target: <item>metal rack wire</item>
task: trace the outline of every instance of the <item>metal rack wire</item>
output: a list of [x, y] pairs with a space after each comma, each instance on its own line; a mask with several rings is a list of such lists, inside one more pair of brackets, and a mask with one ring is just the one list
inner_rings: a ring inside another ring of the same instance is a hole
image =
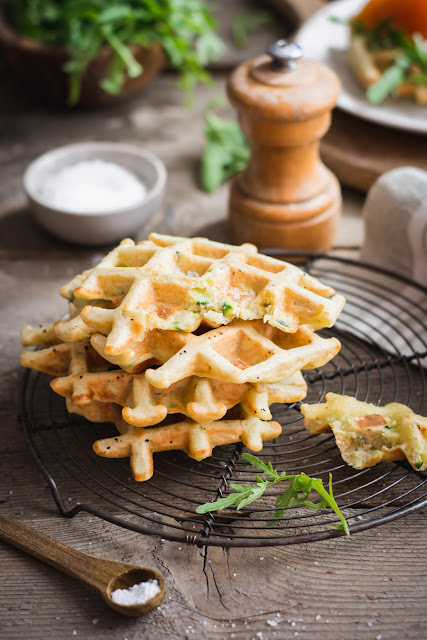
[[[240, 443], [216, 448], [211, 458], [196, 463], [180, 451], [155, 455], [155, 475], [148, 482], [136, 483], [130, 477], [128, 461], [99, 458], [92, 451], [93, 440], [115, 434], [113, 426], [90, 423], [66, 412], [63, 400], [51, 392], [46, 375], [27, 370], [22, 381], [20, 419], [29, 449], [49, 485], [59, 511], [63, 516], [70, 517], [84, 511], [131, 530], [189, 544], [223, 546], [271, 546], [317, 541], [344, 534], [330, 527], [340, 523], [334, 513], [291, 507], [274, 526], [267, 526], [274, 513], [274, 498], [281, 490], [272, 491], [241, 513], [231, 510], [200, 516], [195, 513], [197, 505], [225, 496], [230, 481], [244, 484], [255, 480], [256, 472], [241, 456], [243, 447]], [[305, 372], [308, 388], [307, 402], [320, 402], [328, 391], [350, 395], [377, 405], [395, 401], [409, 405], [417, 413], [425, 412], [427, 351], [427, 290], [405, 279], [379, 269], [337, 257], [300, 254], [296, 258], [304, 259], [306, 270], [345, 295], [347, 302], [335, 327], [322, 333], [338, 337], [342, 344], [341, 351], [332, 362], [318, 370]], [[304, 429], [298, 403], [273, 407], [273, 417], [283, 425], [282, 436], [265, 444], [259, 457], [290, 473], [304, 472], [327, 481], [331, 472], [335, 499], [346, 517], [352, 533], [383, 524], [427, 505], [427, 473], [415, 472], [407, 463], [389, 463], [358, 471], [343, 463], [332, 435], [323, 434], [312, 436]], [[269, 255], [286, 255], [280, 250], [271, 250]]]

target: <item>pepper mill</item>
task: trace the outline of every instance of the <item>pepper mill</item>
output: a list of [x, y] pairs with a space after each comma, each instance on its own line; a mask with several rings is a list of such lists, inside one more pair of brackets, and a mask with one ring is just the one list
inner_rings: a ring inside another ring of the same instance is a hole
[[335, 176], [322, 163], [319, 156], [319, 141], [329, 128], [332, 109], [335, 105], [340, 89], [340, 83], [335, 73], [324, 65], [302, 58], [302, 50], [296, 43], [280, 40], [268, 47], [265, 55], [250, 60], [236, 68], [229, 78], [227, 90], [230, 101], [237, 110], [241, 127], [249, 142], [251, 154], [247, 167], [233, 179], [229, 202], [229, 219], [234, 242], [252, 242], [261, 247], [277, 247], [313, 251], [324, 251], [331, 247], [338, 227], [342, 204], [339, 184]]

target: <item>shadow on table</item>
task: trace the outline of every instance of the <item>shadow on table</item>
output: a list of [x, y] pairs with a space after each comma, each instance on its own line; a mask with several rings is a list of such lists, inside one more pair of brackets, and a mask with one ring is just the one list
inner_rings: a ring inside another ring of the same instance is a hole
[[46, 251], [59, 250], [70, 246], [51, 235], [35, 222], [31, 215], [28, 207], [22, 207], [6, 213], [0, 217], [0, 249], [13, 251], [26, 250], [35, 250]]
[[211, 240], [226, 243], [230, 243], [232, 242], [228, 227], [228, 222], [225, 218], [219, 221], [199, 228], [194, 231], [194, 236], [202, 237], [206, 237]]
[[[59, 239], [45, 230], [35, 221], [30, 212], [28, 207], [24, 206], [3, 214], [0, 218], [0, 251], [4, 250], [14, 252], [38, 251], [42, 254], [55, 252], [80, 253], [86, 253], [93, 250], [91, 247], [75, 245]], [[96, 247], [96, 251], [105, 252], [111, 248], [110, 246], [100, 247]]]

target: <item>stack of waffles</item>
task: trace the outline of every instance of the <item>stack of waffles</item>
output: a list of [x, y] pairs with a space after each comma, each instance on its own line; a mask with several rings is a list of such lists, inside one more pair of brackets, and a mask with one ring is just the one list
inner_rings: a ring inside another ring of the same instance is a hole
[[[277, 403], [293, 403], [306, 397], [306, 384], [301, 370], [320, 367], [334, 357], [341, 345], [337, 339], [320, 337], [315, 330], [334, 325], [345, 299], [294, 265], [259, 254], [253, 245], [231, 246], [201, 238], [190, 239], [151, 234], [149, 240], [138, 243], [125, 239], [94, 268], [79, 275], [61, 289], [61, 295], [70, 302], [69, 318], [44, 327], [23, 329], [23, 345], [43, 348], [22, 353], [22, 365], [53, 375], [51, 388], [66, 399], [67, 409], [94, 422], [114, 422], [118, 436], [99, 440], [93, 444], [96, 454], [107, 457], [130, 457], [133, 476], [139, 482], [153, 476], [153, 452], [181, 449], [198, 461], [211, 455], [214, 446], [242, 441], [252, 451], [262, 450], [263, 441], [279, 436], [282, 427], [271, 418], [270, 405]], [[181, 414], [177, 420], [171, 414]]]

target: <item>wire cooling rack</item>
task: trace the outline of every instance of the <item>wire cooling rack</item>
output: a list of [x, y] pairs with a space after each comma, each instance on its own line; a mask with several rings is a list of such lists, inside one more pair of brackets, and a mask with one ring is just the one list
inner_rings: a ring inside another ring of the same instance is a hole
[[[115, 435], [115, 427], [107, 424], [94, 424], [66, 412], [64, 401], [50, 391], [48, 376], [27, 370], [22, 382], [20, 419], [30, 451], [48, 483], [59, 511], [63, 516], [70, 517], [84, 511], [131, 530], [189, 544], [224, 546], [272, 546], [317, 541], [344, 534], [330, 527], [340, 523], [333, 512], [293, 507], [273, 526], [267, 526], [274, 513], [274, 501], [280, 490], [273, 490], [242, 512], [231, 510], [201, 516], [194, 513], [197, 506], [226, 495], [229, 482], [245, 484], [255, 481], [257, 471], [242, 458], [243, 444], [217, 447], [210, 458], [198, 463], [179, 451], [155, 454], [155, 475], [148, 481], [139, 484], [130, 477], [128, 460], [113, 460], [98, 457], [92, 450], [92, 443], [99, 438]], [[328, 391], [350, 395], [377, 405], [397, 401], [408, 405], [417, 413], [423, 413], [426, 396], [427, 332], [427, 289], [385, 271], [338, 257], [299, 254], [306, 270], [345, 295], [347, 302], [334, 328], [321, 332], [326, 336], [335, 335], [343, 345], [337, 357], [321, 369], [304, 372], [308, 387], [307, 403], [321, 402]], [[266, 443], [258, 456], [278, 469], [293, 473], [305, 472], [326, 482], [332, 473], [334, 495], [353, 533], [389, 522], [427, 504], [427, 473], [415, 472], [407, 463], [383, 463], [372, 468], [356, 471], [344, 463], [330, 434], [312, 436], [304, 428], [298, 403], [273, 406], [273, 418], [283, 424], [282, 436]], [[287, 255], [279, 250], [270, 250], [270, 255]]]

